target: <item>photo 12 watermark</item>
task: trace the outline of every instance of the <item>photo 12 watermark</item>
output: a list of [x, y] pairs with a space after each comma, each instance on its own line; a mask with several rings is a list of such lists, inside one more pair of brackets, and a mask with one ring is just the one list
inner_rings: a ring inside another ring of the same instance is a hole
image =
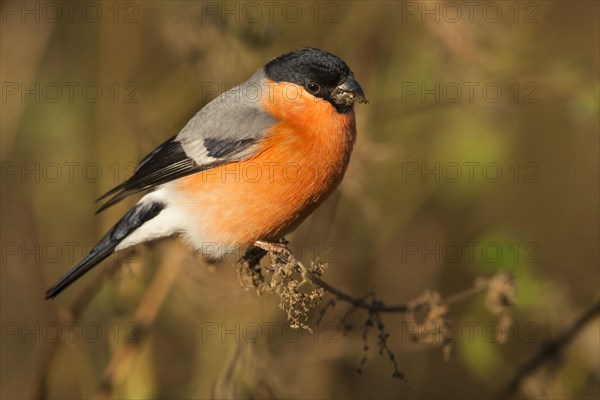
[[326, 323], [313, 327], [312, 332], [304, 329], [292, 328], [289, 324], [276, 321], [246, 322], [203, 321], [200, 325], [200, 333], [199, 331], [200, 342], [205, 344], [216, 343], [257, 343], [262, 342], [271, 344], [280, 341], [288, 343], [296, 343], [303, 339], [308, 337], [313, 343], [322, 343], [327, 344], [338, 343], [343, 340], [343, 333], [339, 324], [332, 322]]
[[401, 1], [401, 11], [400, 20], [404, 23], [409, 22], [432, 23], [485, 23], [490, 24], [506, 22], [530, 24], [540, 22], [540, 2], [526, 1], [426, 1]]
[[401, 102], [406, 103], [410, 102], [431, 103], [476, 103], [480, 102], [487, 103], [497, 103], [503, 100], [517, 104], [526, 103], [540, 103], [540, 87], [538, 83], [531, 81], [498, 82], [494, 81], [463, 81], [459, 82], [453, 81], [404, 81], [401, 85]]
[[1, 99], [4, 104], [13, 102], [24, 103], [56, 103], [61, 102], [76, 103], [80, 102], [89, 103], [96, 103], [103, 101], [117, 103], [138, 103], [140, 100], [140, 87], [134, 82], [118, 82], [120, 81], [108, 82], [86, 81], [87, 82], [73, 81], [28, 82], [18, 81], [3, 81], [1, 85]]
[[[7, 240], [0, 243], [0, 258], [3, 264], [10, 263], [17, 263], [21, 264], [30, 263], [59, 264], [71, 265], [85, 257], [92, 250], [96, 243], [91, 241], [87, 242], [71, 241], [35, 241], [31, 242], [23, 241], [13, 241]], [[110, 257], [113, 261], [118, 263], [126, 261], [129, 265], [140, 261], [135, 254], [124, 257], [121, 252], [115, 252]]]
[[402, 322], [398, 333], [394, 328], [390, 329], [390, 334], [399, 333], [402, 342], [414, 342], [421, 338], [427, 337], [427, 343], [442, 343], [451, 344], [459, 342], [472, 343], [480, 340], [490, 343], [505, 343], [509, 340], [514, 343], [539, 343], [540, 339], [539, 335], [540, 329], [539, 325], [533, 321], [519, 322], [515, 322], [509, 325], [505, 325], [495, 322], [465, 321], [456, 322], [452, 321], [447, 321], [443, 323], [430, 322], [423, 324], [407, 321]]
[[458, 183], [477, 184], [481, 183], [492, 184], [503, 182], [518, 184], [536, 184], [541, 182], [539, 164], [532, 161], [497, 162], [493, 161], [484, 162], [476, 161], [448, 161], [444, 162], [434, 161], [409, 161], [401, 163], [401, 183], [417, 182], [423, 184], [454, 184]]
[[428, 262], [461, 263], [465, 263], [472, 264], [476, 262], [483, 262], [493, 264], [497, 264], [504, 261], [508, 261], [516, 263], [534, 264], [539, 262], [539, 253], [540, 247], [538, 243], [532, 241], [522, 242], [515, 241], [507, 243], [494, 241], [475, 241], [453, 242], [445, 242], [403, 241], [400, 247], [401, 259], [403, 263], [424, 263]]
[[107, 181], [113, 184], [118, 184], [122, 182], [132, 174], [137, 164], [136, 162], [113, 162], [109, 164], [102, 164], [98, 162], [90, 161], [73, 161], [25, 162], [8, 161], [0, 163], [0, 181], [2, 184], [11, 183], [17, 183], [21, 184], [32, 183], [38, 184], [43, 183], [48, 183], [52, 184], [61, 183], [96, 183], [102, 181]]
[[81, 343], [98, 343], [102, 341], [107, 341], [113, 343], [137, 343], [139, 340], [139, 326], [133, 322], [115, 322], [108, 326], [95, 322], [47, 322], [3, 321], [1, 325], [1, 342], [4, 344], [27, 343], [54, 343], [61, 342], [69, 344], [80, 342]]
[[213, 20], [223, 23], [266, 23], [288, 23], [292, 24], [304, 22], [321, 23], [336, 23], [340, 21], [340, 12], [343, 2], [325, 1], [223, 1], [219, 2], [211, 1], [202, 1], [201, 6], [201, 19], [203, 23]]
[[105, 20], [115, 23], [132, 24], [140, 22], [141, 14], [139, 2], [127, 1], [5, 1], [0, 4], [1, 23], [47, 23], [51, 24], [64, 23], [72, 24], [81, 22], [95, 24]]

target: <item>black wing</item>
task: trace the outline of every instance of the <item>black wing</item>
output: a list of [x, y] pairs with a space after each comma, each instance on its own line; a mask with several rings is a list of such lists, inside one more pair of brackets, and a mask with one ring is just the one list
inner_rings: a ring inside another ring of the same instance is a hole
[[265, 135], [265, 131], [271, 127], [276, 121], [272, 116], [264, 112], [258, 102], [250, 97], [242, 95], [248, 87], [255, 89], [261, 86], [264, 80], [264, 73], [260, 69], [248, 81], [221, 95], [201, 109], [186, 125], [179, 134], [166, 141], [141, 161], [130, 178], [98, 199], [100, 200], [113, 196], [98, 209], [97, 213], [130, 195], [185, 176], [207, 170], [228, 162], [239, 161], [249, 157], [258, 149], [256, 145]]
[[198, 172], [212, 168], [219, 163], [199, 165], [186, 154], [180, 142], [176, 140], [174, 136], [162, 144], [142, 160], [135, 169], [133, 175], [127, 180], [101, 196], [97, 201], [113, 196], [98, 209], [98, 213], [120, 201], [128, 196], [164, 183], [179, 178]]
[[203, 146], [207, 154], [206, 161], [200, 165], [187, 155], [180, 141], [174, 136], [162, 144], [142, 160], [135, 169], [133, 175], [124, 182], [109, 191], [97, 199], [97, 201], [113, 196], [97, 210], [96, 214], [115, 204], [128, 196], [176, 179], [192, 174], [210, 169], [233, 160], [227, 157], [243, 149], [247, 149], [258, 141], [254, 139], [243, 139], [235, 141], [219, 140], [209, 138], [204, 139]]

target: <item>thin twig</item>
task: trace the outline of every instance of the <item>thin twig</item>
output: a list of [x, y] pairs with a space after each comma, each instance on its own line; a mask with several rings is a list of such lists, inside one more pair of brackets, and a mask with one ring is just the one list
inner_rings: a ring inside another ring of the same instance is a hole
[[582, 315], [567, 329], [558, 337], [542, 346], [538, 352], [530, 359], [520, 367], [515, 375], [502, 392], [498, 398], [505, 398], [512, 397], [520, 388], [524, 380], [531, 375], [542, 366], [547, 361], [555, 358], [578, 334], [596, 315], [600, 314], [600, 301], [598, 301]]
[[[288, 259], [284, 261], [296, 264], [302, 271], [304, 277], [331, 294], [339, 300], [346, 302], [357, 308], [361, 308], [373, 313], [403, 313], [420, 311], [429, 306], [428, 303], [406, 304], [387, 306], [382, 301], [368, 301], [363, 298], [357, 298], [347, 294], [324, 281], [321, 278], [310, 271], [299, 261], [294, 257], [287, 246], [287, 242], [278, 243], [264, 242], [260, 241], [255, 243], [255, 249], [260, 249], [263, 251], [255, 252], [251, 250], [242, 259], [246, 258], [246, 261], [253, 265], [258, 265], [262, 257], [268, 253], [272, 260], [278, 259], [283, 255]], [[448, 305], [459, 302], [489, 289], [489, 280], [488, 280], [441, 300], [440, 304]]]
[[[306, 276], [315, 284], [321, 287], [326, 291], [333, 295], [339, 300], [349, 303], [356, 307], [365, 309], [371, 312], [388, 313], [402, 313], [420, 311], [422, 308], [427, 306], [427, 303], [420, 303], [414, 306], [410, 306], [406, 304], [387, 306], [382, 302], [370, 302], [366, 301], [362, 298], [356, 298], [345, 293], [329, 284], [313, 274], [307, 271]], [[441, 304], [450, 305], [461, 301], [480, 293], [484, 292], [488, 289], [487, 285], [484, 284], [472, 287], [441, 300]]]
[[337, 289], [321, 279], [310, 272], [306, 272], [306, 276], [315, 284], [321, 287], [326, 291], [335, 296], [339, 300], [349, 303], [354, 306], [374, 312], [397, 312], [401, 313], [409, 311], [408, 305], [404, 304], [396, 306], [386, 306], [382, 303], [373, 304], [366, 301], [362, 298], [356, 298], [345, 293], [338, 289]]

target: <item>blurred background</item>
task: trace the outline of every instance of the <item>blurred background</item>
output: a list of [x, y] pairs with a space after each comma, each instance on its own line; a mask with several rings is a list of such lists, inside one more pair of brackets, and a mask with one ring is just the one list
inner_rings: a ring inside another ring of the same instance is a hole
[[[494, 398], [505, 389], [516, 372], [550, 340], [558, 337], [599, 300], [599, 3], [587, 1], [489, 2], [172, 2], [3, 2], [1, 7], [1, 151], [2, 163], [1, 218], [1, 398], [90, 398]], [[339, 190], [289, 238], [303, 263], [318, 257], [330, 265], [323, 278], [335, 287], [359, 297], [372, 291], [387, 304], [404, 304], [430, 289], [445, 297], [472, 287], [474, 279], [504, 270], [512, 272], [517, 290], [512, 326], [502, 326], [486, 306], [483, 294], [451, 305], [449, 316], [455, 325], [453, 345], [446, 361], [440, 346], [413, 343], [402, 314], [382, 315], [396, 361], [406, 381], [392, 379], [393, 365], [377, 351], [377, 331], [371, 331], [362, 374], [355, 372], [364, 356], [362, 326], [368, 315], [357, 309], [346, 320], [355, 327], [343, 333], [339, 321], [350, 308], [339, 302], [311, 332], [289, 328], [276, 296], [261, 296], [240, 286], [233, 260], [211, 267], [175, 239], [144, 246], [118, 268], [119, 260], [108, 260], [52, 302], [42, 300], [45, 289], [87, 251], [138, 198], [131, 198], [94, 217], [94, 199], [126, 178], [142, 157], [175, 133], [208, 101], [244, 80], [274, 56], [303, 46], [318, 47], [342, 57], [351, 67], [371, 103], [356, 107], [359, 136], [348, 173]], [[509, 394], [522, 398], [599, 398], [600, 331], [597, 316], [570, 338], [558, 356], [545, 360]], [[500, 344], [498, 329], [508, 338]]]

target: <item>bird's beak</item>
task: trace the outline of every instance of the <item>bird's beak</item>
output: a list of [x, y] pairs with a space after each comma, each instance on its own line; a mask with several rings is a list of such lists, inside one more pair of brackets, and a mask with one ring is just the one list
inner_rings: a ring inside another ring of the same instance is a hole
[[356, 102], [363, 103], [368, 103], [368, 101], [365, 97], [364, 93], [361, 87], [354, 77], [350, 75], [340, 84], [334, 89], [331, 95], [333, 99], [336, 104], [345, 105], [349, 106]]

